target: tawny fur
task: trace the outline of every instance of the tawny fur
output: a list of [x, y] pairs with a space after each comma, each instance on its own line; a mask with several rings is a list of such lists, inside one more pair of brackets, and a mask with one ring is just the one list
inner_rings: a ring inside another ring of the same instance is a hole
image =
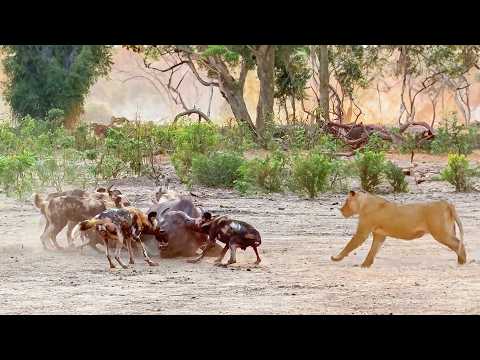
[[[386, 200], [381, 197], [362, 192], [351, 191], [341, 209], [341, 213], [346, 218], [359, 214], [358, 226], [355, 235], [339, 254], [330, 258], [334, 261], [340, 261], [359, 246], [373, 233], [373, 240], [371, 248], [361, 267], [371, 267], [376, 255], [387, 236], [399, 239], [410, 240], [419, 238], [426, 234], [430, 234], [439, 242], [449, 248], [457, 254], [459, 264], [464, 264], [467, 259], [463, 240], [464, 236], [463, 227], [454, 205], [446, 201], [439, 201], [405, 204], [397, 204]], [[458, 226], [460, 231], [460, 240], [455, 235], [455, 222]]]

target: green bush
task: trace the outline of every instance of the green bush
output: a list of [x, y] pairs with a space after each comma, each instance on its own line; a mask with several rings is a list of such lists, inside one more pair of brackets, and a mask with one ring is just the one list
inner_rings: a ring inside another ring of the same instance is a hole
[[354, 170], [350, 161], [341, 160], [337, 159], [331, 159], [332, 166], [330, 176], [330, 189], [344, 193], [350, 189], [350, 180], [354, 175]]
[[219, 134], [215, 126], [206, 124], [192, 124], [184, 127], [178, 128], [175, 138], [176, 145], [174, 153], [171, 159], [178, 175], [186, 183], [188, 178], [192, 164], [192, 154], [206, 154], [217, 149], [219, 142]]
[[245, 124], [239, 124], [237, 125], [229, 126], [225, 126], [220, 129], [220, 143], [222, 148], [228, 151], [241, 152], [255, 148], [255, 142], [251, 132]]
[[408, 184], [405, 179], [405, 175], [402, 169], [393, 163], [394, 162], [389, 161], [385, 167], [385, 174], [387, 179], [389, 183], [393, 188], [394, 192], [408, 192]]
[[383, 152], [376, 152], [369, 150], [364, 150], [364, 151], [356, 153], [355, 158], [355, 166], [359, 177], [360, 177], [362, 189], [368, 192], [375, 192], [376, 187], [380, 184], [384, 170], [385, 166], [385, 156]]
[[383, 139], [377, 134], [373, 134], [369, 136], [367, 144], [365, 145], [365, 149], [370, 150], [376, 152], [386, 152], [390, 150], [391, 143], [390, 142]]
[[228, 152], [216, 152], [209, 155], [194, 155], [192, 159], [192, 167], [191, 169], [193, 182], [204, 185], [214, 187], [220, 186], [229, 188], [234, 186], [235, 182], [239, 177], [238, 170], [244, 161], [240, 154]]
[[328, 186], [328, 179], [332, 169], [332, 161], [324, 155], [315, 152], [311, 152], [306, 155], [298, 155], [293, 158], [293, 175], [294, 187], [298, 192], [307, 194], [311, 198], [315, 198], [319, 192], [325, 191]]
[[477, 175], [477, 170], [470, 168], [469, 162], [465, 155], [461, 154], [448, 154], [448, 162], [446, 168], [442, 171], [441, 176], [442, 180], [448, 181], [450, 184], [454, 185], [457, 192], [465, 192], [471, 190], [470, 177]]
[[258, 188], [263, 191], [270, 192], [278, 192], [282, 191], [284, 176], [285, 176], [286, 160], [285, 155], [279, 151], [275, 151], [264, 159], [254, 159], [249, 161], [245, 161], [239, 168], [239, 178], [235, 184], [235, 188], [243, 192], [252, 187]]
[[453, 152], [459, 154], [467, 155], [471, 153], [476, 143], [477, 135], [477, 130], [474, 128], [468, 128], [464, 125], [459, 123], [455, 113], [451, 113], [450, 116], [445, 119], [441, 127], [439, 127], [435, 138], [431, 143], [431, 152], [434, 154], [445, 154]]
[[8, 196], [15, 195], [19, 198], [22, 199], [33, 191], [34, 181], [34, 167], [36, 159], [35, 154], [25, 150], [20, 153], [12, 155], [0, 155], [0, 184]]

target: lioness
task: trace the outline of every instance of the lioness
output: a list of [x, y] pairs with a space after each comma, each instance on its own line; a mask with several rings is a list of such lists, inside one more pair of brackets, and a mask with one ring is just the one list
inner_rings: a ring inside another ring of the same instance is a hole
[[[355, 234], [342, 251], [336, 256], [330, 257], [334, 261], [340, 261], [359, 246], [373, 233], [373, 241], [369, 252], [361, 267], [371, 267], [377, 253], [387, 236], [407, 240], [417, 239], [426, 234], [430, 234], [439, 242], [445, 245], [457, 253], [459, 264], [464, 264], [466, 260], [466, 254], [463, 241], [463, 228], [454, 206], [446, 201], [439, 201], [401, 205], [390, 202], [377, 196], [362, 192], [350, 191], [345, 203], [341, 209], [342, 214], [346, 219], [358, 213], [359, 217], [358, 227]], [[455, 235], [455, 221], [460, 229], [460, 241]]]

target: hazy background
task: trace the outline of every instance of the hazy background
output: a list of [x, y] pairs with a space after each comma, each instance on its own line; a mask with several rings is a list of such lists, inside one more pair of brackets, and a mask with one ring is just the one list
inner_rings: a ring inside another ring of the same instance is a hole
[[[174, 102], [156, 80], [154, 76], [164, 76], [165, 80], [169, 75], [145, 70], [140, 56], [122, 48], [115, 48], [113, 57], [114, 64], [108, 78], [100, 79], [92, 88], [86, 101], [85, 110], [82, 120], [90, 122], [108, 123], [112, 116], [134, 119], [138, 115], [143, 120], [159, 122], [170, 122], [176, 114], [184, 110]], [[371, 84], [369, 88], [357, 91], [357, 101], [364, 114], [358, 119], [368, 123], [396, 124], [400, 111], [400, 101], [401, 83], [400, 79], [378, 77]], [[192, 74], [188, 73], [181, 86], [183, 97], [188, 106], [196, 106], [207, 114], [211, 89], [198, 83]], [[220, 123], [233, 117], [230, 108], [221, 96], [217, 88], [213, 88], [213, 93], [210, 116], [215, 122]], [[254, 116], [258, 95], [258, 82], [255, 71], [250, 71], [245, 87], [245, 93], [248, 109]], [[471, 121], [480, 121], [480, 82], [472, 76], [468, 76], [471, 82], [470, 93], [470, 105], [472, 113]], [[457, 110], [457, 106], [452, 91], [445, 90], [438, 98], [437, 109], [437, 120], [448, 111]], [[426, 94], [421, 94], [416, 105], [417, 113], [416, 120], [430, 122], [432, 118], [432, 104]], [[9, 110], [0, 94], [0, 117], [8, 117]], [[301, 110], [301, 106], [297, 104], [297, 113], [300, 118], [306, 116]], [[178, 76], [182, 76], [184, 72], [188, 72], [188, 67], [178, 72]], [[0, 70], [0, 81], [5, 80], [4, 74]], [[311, 108], [314, 104], [306, 101], [307, 108]], [[350, 105], [347, 100], [345, 113]], [[280, 114], [280, 119], [283, 120], [283, 110]], [[274, 110], [278, 112], [278, 104]], [[459, 117], [463, 118], [459, 110]]]

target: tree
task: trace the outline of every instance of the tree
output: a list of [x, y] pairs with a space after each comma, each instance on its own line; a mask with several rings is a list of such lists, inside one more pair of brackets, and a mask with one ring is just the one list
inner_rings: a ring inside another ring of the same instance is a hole
[[111, 66], [111, 46], [99, 45], [7, 45], [3, 47], [6, 54], [3, 63], [7, 79], [4, 95], [6, 100], [10, 105], [14, 116], [21, 117], [28, 115], [40, 119], [44, 119], [50, 109], [55, 109], [63, 110], [65, 117], [65, 125], [70, 126], [74, 125], [83, 109], [84, 100], [90, 88], [99, 77], [107, 75]]
[[455, 91], [455, 99], [463, 113], [467, 124], [470, 117], [468, 90], [470, 84], [465, 76], [472, 68], [480, 69], [478, 64], [480, 53], [480, 46], [472, 45], [402, 45], [389, 47], [398, 53], [397, 64], [395, 75], [402, 77], [401, 110], [398, 121], [402, 127], [402, 118], [405, 125], [415, 121], [416, 112], [415, 105], [419, 95], [423, 92], [431, 90], [434, 86], [440, 84], [440, 87], [445, 87]]
[[293, 121], [296, 122], [296, 101], [300, 101], [302, 106], [303, 111], [310, 115], [312, 114], [305, 109], [304, 101], [307, 97], [306, 90], [308, 81], [311, 77], [311, 70], [308, 63], [308, 53], [306, 47], [287, 48], [284, 46], [276, 51], [275, 70], [275, 92], [274, 97], [279, 101], [279, 106], [283, 106], [287, 122], [289, 122], [289, 114], [286, 101], [290, 101], [293, 115]]
[[[129, 49], [144, 54], [145, 64], [148, 68], [172, 74], [168, 83], [170, 90], [176, 92], [178, 97], [182, 98], [179, 89], [181, 80], [174, 86], [171, 81], [174, 72], [181, 66], [188, 66], [199, 82], [203, 85], [209, 87], [217, 87], [222, 95], [230, 106], [237, 122], [245, 124], [260, 141], [263, 137], [267, 121], [273, 120], [273, 110], [275, 90], [275, 66], [276, 52], [284, 46], [264, 45], [178, 45], [169, 46], [155, 45], [148, 46], [126, 45]], [[249, 71], [256, 68], [260, 84], [260, 89], [255, 121], [248, 112], [244, 97], [244, 88], [246, 77]], [[166, 68], [160, 69], [151, 62], [161, 58], [168, 58], [171, 64]], [[198, 70], [203, 70], [207, 78], [202, 73]]]
[[318, 50], [319, 66], [319, 85], [320, 109], [321, 115], [324, 120], [328, 122], [330, 118], [329, 115], [329, 76], [328, 65], [329, 61], [328, 56], [328, 45], [320, 45]]

